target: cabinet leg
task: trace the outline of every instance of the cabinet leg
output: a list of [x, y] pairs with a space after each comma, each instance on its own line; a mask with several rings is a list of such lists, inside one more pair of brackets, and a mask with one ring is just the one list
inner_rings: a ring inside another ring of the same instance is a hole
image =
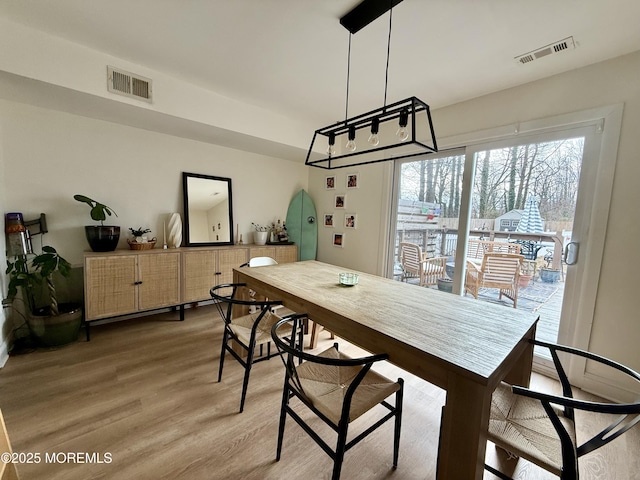
[[185, 312], [184, 304], [181, 304], [179, 307], [179, 312], [180, 321], [184, 321], [184, 310]]
[[89, 342], [90, 340], [90, 322], [85, 321], [85, 327], [86, 337], [86, 341]]

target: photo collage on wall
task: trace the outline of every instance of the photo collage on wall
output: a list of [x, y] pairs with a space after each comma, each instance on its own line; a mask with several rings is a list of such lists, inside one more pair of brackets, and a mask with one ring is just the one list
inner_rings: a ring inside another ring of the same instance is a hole
[[[334, 211], [323, 214], [323, 227], [340, 229], [340, 233], [336, 232], [332, 233], [332, 242], [333, 246], [340, 248], [344, 247], [345, 235], [344, 231], [356, 229], [358, 225], [358, 217], [357, 213], [347, 213], [347, 197], [346, 193], [335, 193], [333, 201], [333, 205]], [[348, 173], [344, 179], [344, 185], [345, 191], [359, 188], [359, 173]], [[335, 175], [325, 177], [325, 190], [338, 190], [339, 182], [343, 181], [341, 176]]]

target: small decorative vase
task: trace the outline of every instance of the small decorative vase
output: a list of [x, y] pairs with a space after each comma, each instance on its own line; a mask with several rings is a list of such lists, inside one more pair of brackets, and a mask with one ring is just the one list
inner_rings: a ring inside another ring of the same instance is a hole
[[169, 248], [176, 248], [180, 247], [182, 240], [182, 223], [181, 218], [179, 213], [173, 213], [170, 217], [168, 225], [168, 244]]
[[257, 245], [265, 245], [267, 241], [268, 235], [269, 232], [264, 231], [255, 231], [254, 234], [254, 243]]

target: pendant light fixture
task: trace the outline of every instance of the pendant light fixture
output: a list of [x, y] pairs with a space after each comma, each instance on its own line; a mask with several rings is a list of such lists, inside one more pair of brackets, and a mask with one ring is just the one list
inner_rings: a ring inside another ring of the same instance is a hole
[[[389, 60], [393, 8], [403, 0], [365, 0], [341, 18], [340, 22], [349, 32], [349, 39], [345, 120], [319, 129], [315, 132], [304, 164], [329, 170], [356, 166], [421, 155], [438, 151], [429, 105], [415, 97], [410, 97], [404, 100], [387, 105], [387, 92]], [[351, 50], [351, 37], [358, 31], [388, 11], [389, 13], [389, 28], [386, 63], [384, 102], [382, 107], [348, 119], [349, 77]]]

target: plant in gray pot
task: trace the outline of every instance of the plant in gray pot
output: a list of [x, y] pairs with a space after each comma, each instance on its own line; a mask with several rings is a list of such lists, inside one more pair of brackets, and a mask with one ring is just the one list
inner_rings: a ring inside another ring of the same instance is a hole
[[555, 269], [551, 267], [553, 257], [551, 253], [544, 256], [545, 266], [540, 269], [540, 278], [543, 282], [550, 283], [557, 283], [560, 279], [562, 273], [560, 269]]
[[117, 215], [113, 209], [86, 196], [77, 194], [73, 198], [79, 202], [86, 203], [91, 209], [90, 214], [92, 219], [96, 221], [100, 221], [102, 225], [91, 225], [85, 226], [85, 234], [91, 249], [96, 252], [108, 252], [116, 249], [120, 235], [120, 226], [114, 226], [104, 225], [107, 216]]
[[65, 277], [69, 277], [71, 270], [69, 262], [60, 256], [52, 246], [43, 246], [43, 253], [35, 256], [27, 255], [16, 256], [14, 261], [7, 260], [7, 268], [6, 272], [9, 277], [8, 294], [5, 303], [14, 303], [21, 289], [26, 312], [25, 319], [32, 337], [40, 344], [46, 346], [58, 346], [70, 343], [77, 339], [82, 320], [82, 309], [79, 303], [59, 303], [54, 278], [56, 272]]

